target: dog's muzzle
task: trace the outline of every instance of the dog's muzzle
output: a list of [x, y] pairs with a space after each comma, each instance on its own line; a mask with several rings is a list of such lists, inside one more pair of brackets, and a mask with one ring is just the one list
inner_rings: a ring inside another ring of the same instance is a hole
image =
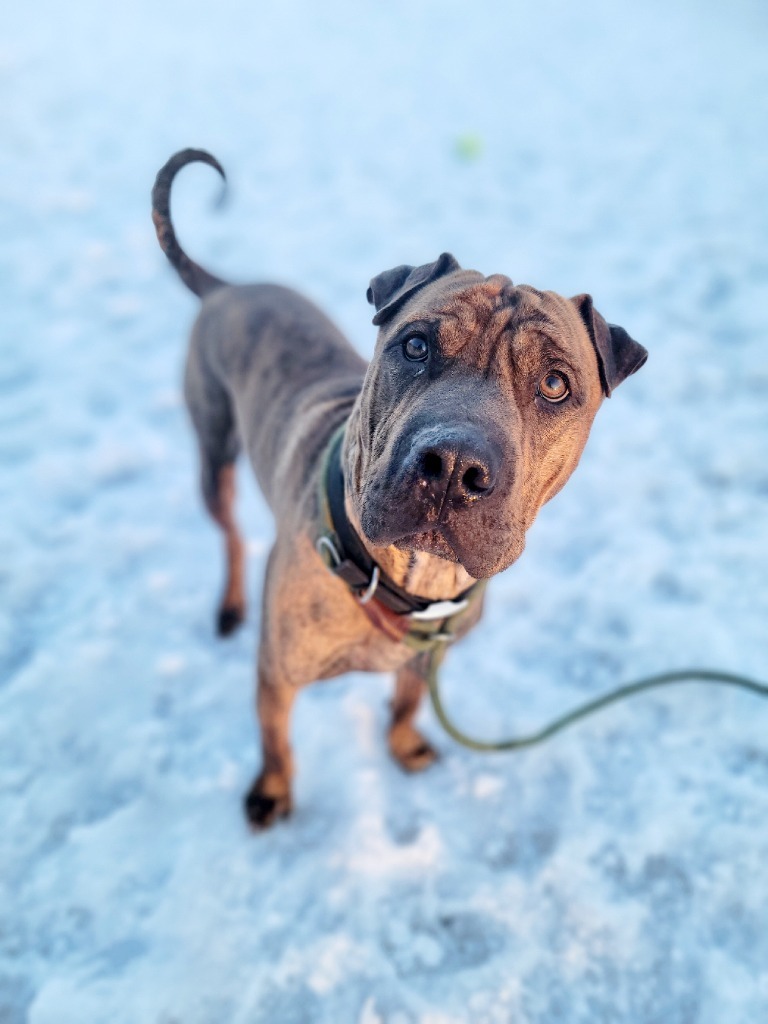
[[488, 497], [496, 487], [501, 465], [501, 453], [497, 446], [478, 430], [469, 428], [440, 428], [430, 427], [420, 432], [412, 441], [410, 453], [403, 464], [403, 475], [414, 488], [419, 502], [425, 506], [425, 512], [429, 511], [428, 506], [441, 510], [447, 507], [459, 507]]

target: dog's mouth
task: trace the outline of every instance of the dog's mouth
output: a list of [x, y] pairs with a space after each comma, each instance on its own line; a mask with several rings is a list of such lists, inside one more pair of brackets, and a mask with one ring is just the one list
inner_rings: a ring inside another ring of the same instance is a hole
[[461, 560], [450, 544], [441, 530], [435, 528], [410, 534], [394, 542], [394, 547], [406, 552], [424, 552], [454, 563], [461, 563]]
[[522, 550], [522, 543], [512, 543], [514, 537], [495, 517], [492, 523], [490, 513], [479, 514], [476, 507], [448, 510], [438, 518], [437, 509], [424, 509], [402, 500], [398, 501], [395, 494], [385, 507], [382, 501], [369, 500], [362, 506], [359, 522], [364, 539], [374, 547], [385, 547], [390, 545], [403, 552], [421, 552], [463, 567], [473, 579], [486, 578], [507, 567]]
[[444, 524], [439, 527], [414, 532], [392, 541], [393, 546], [405, 552], [422, 552], [462, 566], [473, 579], [487, 578], [497, 573], [516, 560], [523, 551], [524, 542], [512, 545], [507, 543], [501, 548], [498, 536], [494, 544], [480, 543], [475, 532], [468, 536], [463, 530], [458, 531], [449, 524]]

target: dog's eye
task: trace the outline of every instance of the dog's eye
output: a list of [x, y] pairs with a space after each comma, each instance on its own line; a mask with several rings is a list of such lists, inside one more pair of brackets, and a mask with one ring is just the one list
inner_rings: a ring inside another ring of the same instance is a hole
[[554, 403], [559, 403], [566, 399], [570, 393], [569, 385], [567, 379], [561, 374], [557, 372], [551, 371], [540, 380], [537, 391], [540, 396], [549, 402]]
[[403, 346], [404, 356], [411, 361], [425, 361], [429, 353], [429, 346], [427, 341], [422, 335], [412, 335], [405, 340]]

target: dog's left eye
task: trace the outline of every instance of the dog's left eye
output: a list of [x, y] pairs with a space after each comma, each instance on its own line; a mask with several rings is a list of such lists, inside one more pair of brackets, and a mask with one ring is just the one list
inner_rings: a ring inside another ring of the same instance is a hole
[[553, 371], [551, 371], [540, 380], [536, 393], [550, 403], [558, 403], [564, 401], [570, 393], [568, 381], [563, 374]]
[[422, 335], [412, 335], [405, 340], [403, 344], [403, 349], [405, 357], [411, 361], [425, 361], [429, 353], [429, 346], [427, 341]]

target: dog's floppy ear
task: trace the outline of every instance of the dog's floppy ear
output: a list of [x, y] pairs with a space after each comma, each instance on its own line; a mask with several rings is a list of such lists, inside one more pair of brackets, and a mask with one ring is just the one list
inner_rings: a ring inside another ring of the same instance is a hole
[[395, 313], [411, 295], [432, 281], [461, 268], [455, 258], [449, 253], [442, 253], [436, 261], [417, 267], [402, 265], [382, 273], [372, 279], [367, 292], [367, 301], [377, 308], [372, 323], [378, 326]]
[[609, 324], [594, 308], [591, 295], [581, 294], [570, 299], [575, 305], [586, 327], [597, 354], [601, 380], [605, 395], [609, 397], [614, 389], [625, 379], [642, 367], [648, 356], [647, 349], [632, 339], [622, 327]]

